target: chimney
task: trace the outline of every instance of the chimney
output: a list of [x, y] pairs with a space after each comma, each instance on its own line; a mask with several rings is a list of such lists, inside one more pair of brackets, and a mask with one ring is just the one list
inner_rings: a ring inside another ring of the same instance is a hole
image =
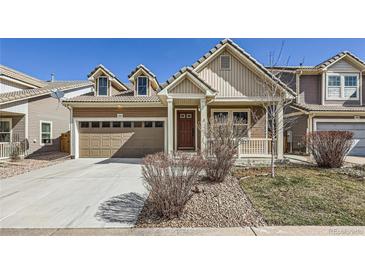
[[51, 75], [51, 82], [54, 82], [55, 80], [55, 74], [53, 72]]

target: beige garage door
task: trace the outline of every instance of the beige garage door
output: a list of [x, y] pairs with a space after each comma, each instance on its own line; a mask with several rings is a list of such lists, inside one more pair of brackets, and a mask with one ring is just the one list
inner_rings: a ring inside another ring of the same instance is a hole
[[164, 150], [164, 122], [160, 121], [142, 121], [128, 122], [104, 121], [102, 122], [92, 121], [80, 122], [79, 127], [79, 153], [80, 157], [88, 157], [92, 158], [96, 157], [108, 158], [112, 157], [117, 158], [138, 158], [143, 157], [148, 154], [159, 152]]

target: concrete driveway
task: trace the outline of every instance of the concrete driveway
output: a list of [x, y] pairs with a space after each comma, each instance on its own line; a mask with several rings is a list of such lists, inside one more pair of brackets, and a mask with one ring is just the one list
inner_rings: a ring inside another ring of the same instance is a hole
[[59, 164], [34, 171], [7, 179], [0, 182], [0, 228], [82, 228], [119, 227], [129, 227], [133, 226], [144, 203], [147, 192], [143, 185], [141, 175], [141, 167], [138, 159], [79, 159], [75, 160], [69, 160]]

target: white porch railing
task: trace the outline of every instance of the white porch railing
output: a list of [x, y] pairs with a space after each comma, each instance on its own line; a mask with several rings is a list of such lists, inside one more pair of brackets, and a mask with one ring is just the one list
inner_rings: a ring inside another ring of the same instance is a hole
[[242, 158], [253, 157], [268, 157], [271, 152], [271, 139], [269, 138], [249, 138], [244, 140], [243, 140], [239, 146], [238, 151], [238, 157]]
[[18, 152], [19, 156], [24, 156], [26, 151], [26, 147], [25, 142], [13, 142], [9, 143], [0, 143], [0, 159], [5, 159], [10, 158], [11, 154], [17, 149], [19, 150]]

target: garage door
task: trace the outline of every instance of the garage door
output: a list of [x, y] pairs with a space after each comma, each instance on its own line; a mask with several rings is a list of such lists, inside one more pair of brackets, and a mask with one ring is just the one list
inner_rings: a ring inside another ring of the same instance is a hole
[[137, 158], [144, 157], [145, 155], [163, 151], [164, 149], [164, 121], [130, 121], [126, 122], [114, 121], [105, 121], [101, 122], [95, 121], [87, 121], [79, 123], [79, 156], [92, 158], [96, 157], [108, 158], [112, 157], [117, 158]]
[[321, 122], [317, 122], [317, 130], [319, 131], [330, 130], [349, 131], [354, 133], [354, 146], [350, 152], [349, 155], [358, 156], [365, 156], [365, 123], [357, 123], [359, 122], [351, 123], [342, 122], [344, 123]]

